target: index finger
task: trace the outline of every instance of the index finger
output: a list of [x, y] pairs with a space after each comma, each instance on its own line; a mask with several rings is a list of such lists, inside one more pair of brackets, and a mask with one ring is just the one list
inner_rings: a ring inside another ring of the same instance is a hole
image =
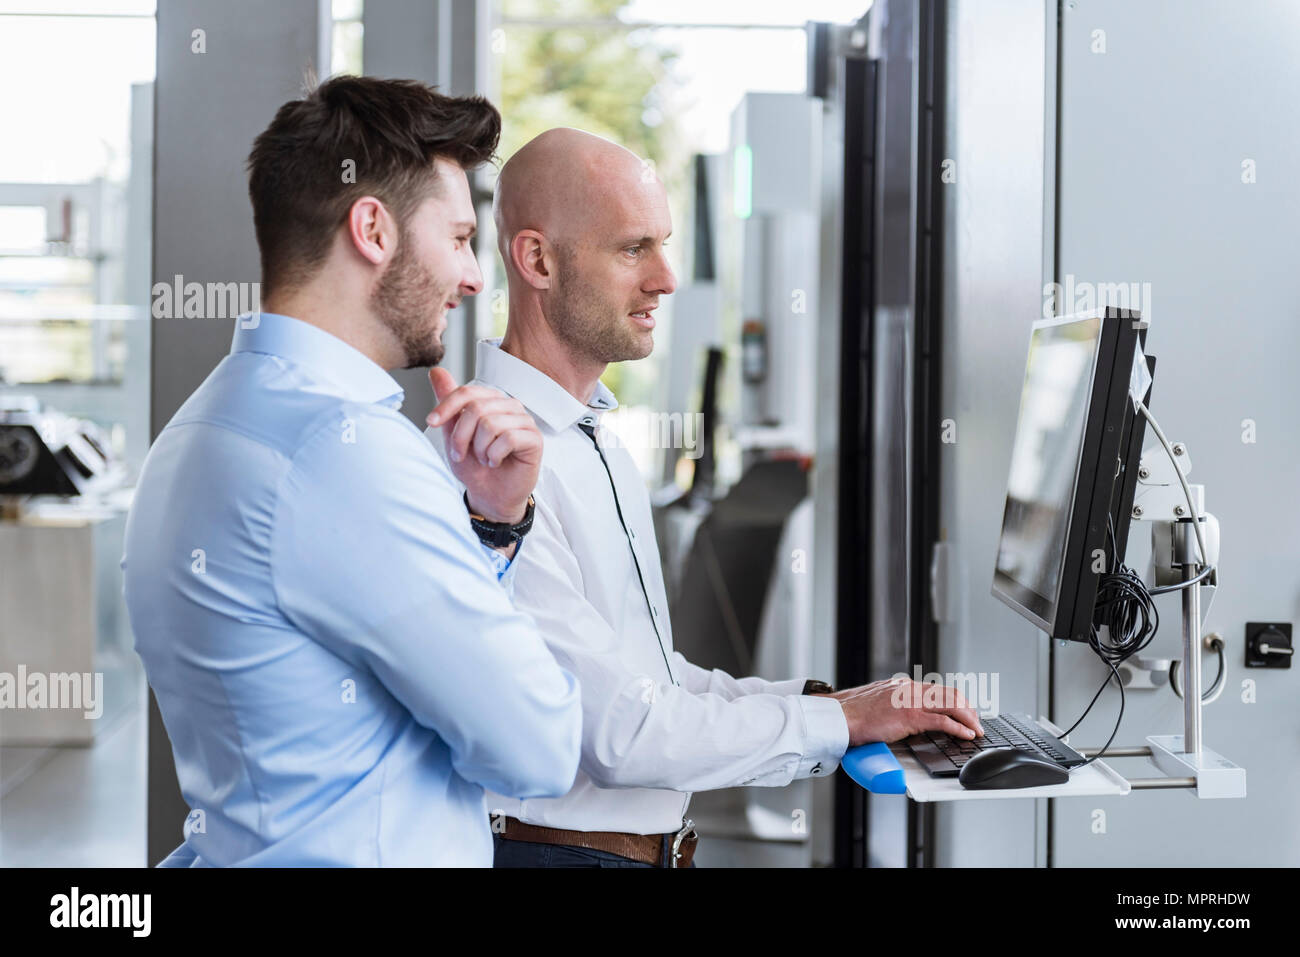
[[982, 726], [979, 721], [977, 709], [971, 707], [957, 688], [945, 685], [941, 687], [940, 700], [934, 703], [932, 698], [926, 698], [926, 710], [947, 715], [956, 719], [981, 735], [983, 734]]
[[977, 711], [971, 708], [963, 708], [955, 709], [938, 709], [943, 713], [959, 721], [974, 731], [980, 736], [984, 736], [984, 731], [980, 722]]
[[485, 386], [464, 385], [459, 387], [442, 400], [426, 419], [428, 425], [436, 427], [451, 419], [461, 411], [466, 404], [474, 399], [500, 396], [498, 392]]

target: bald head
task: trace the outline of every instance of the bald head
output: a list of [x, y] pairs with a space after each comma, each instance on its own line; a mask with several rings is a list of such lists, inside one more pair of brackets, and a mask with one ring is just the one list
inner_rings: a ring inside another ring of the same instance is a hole
[[629, 201], [640, 204], [663, 196], [663, 188], [650, 165], [625, 148], [599, 136], [571, 128], [556, 128], [542, 133], [519, 149], [500, 171], [494, 199], [494, 213], [499, 245], [508, 271], [513, 268], [509, 248], [511, 240], [521, 229], [537, 230], [557, 245], [568, 245], [615, 219]]

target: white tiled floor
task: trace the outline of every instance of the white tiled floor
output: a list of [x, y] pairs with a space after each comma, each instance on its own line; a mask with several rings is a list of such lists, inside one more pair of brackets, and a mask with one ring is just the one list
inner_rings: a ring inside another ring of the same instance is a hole
[[146, 787], [146, 699], [143, 674], [136, 661], [106, 675], [106, 685], [116, 684], [121, 693], [106, 695], [106, 700], [123, 702], [117, 713], [106, 715], [92, 747], [52, 748], [0, 747], [0, 867], [74, 866], [79, 867], [139, 866], [145, 865], [147, 792]]

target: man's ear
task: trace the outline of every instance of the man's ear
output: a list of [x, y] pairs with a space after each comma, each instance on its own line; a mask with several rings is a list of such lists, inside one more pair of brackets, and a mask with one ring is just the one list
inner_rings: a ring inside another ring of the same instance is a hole
[[393, 254], [396, 243], [397, 230], [395, 222], [383, 202], [376, 197], [367, 195], [356, 200], [350, 208], [346, 225], [349, 240], [358, 253], [373, 264], [378, 265]]
[[520, 231], [511, 239], [510, 252], [514, 265], [523, 280], [535, 289], [550, 289], [552, 283], [554, 264], [554, 256], [553, 247], [543, 234], [536, 230], [525, 229]]

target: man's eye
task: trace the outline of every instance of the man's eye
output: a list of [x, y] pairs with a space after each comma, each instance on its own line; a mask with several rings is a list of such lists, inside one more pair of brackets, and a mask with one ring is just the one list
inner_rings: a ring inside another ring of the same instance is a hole
[[642, 246], [634, 246], [625, 248], [624, 252], [634, 257], [638, 256], [642, 250]]

